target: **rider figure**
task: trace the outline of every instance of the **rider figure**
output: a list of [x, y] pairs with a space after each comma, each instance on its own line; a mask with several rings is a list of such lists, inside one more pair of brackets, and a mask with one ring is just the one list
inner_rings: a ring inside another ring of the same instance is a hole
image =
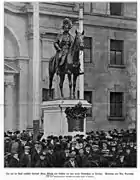
[[[63, 21], [63, 27], [62, 25], [63, 31], [63, 33], [59, 34], [57, 37], [55, 43], [54, 41], [54, 46], [57, 52], [56, 53], [56, 72], [58, 76], [59, 73], [59, 66], [63, 65], [63, 64], [65, 61], [67, 57], [69, 50], [72, 45], [74, 40], [73, 36], [69, 33], [69, 31], [72, 27], [72, 23], [70, 19], [66, 18]], [[79, 70], [79, 74], [84, 74], [80, 72], [80, 68]]]

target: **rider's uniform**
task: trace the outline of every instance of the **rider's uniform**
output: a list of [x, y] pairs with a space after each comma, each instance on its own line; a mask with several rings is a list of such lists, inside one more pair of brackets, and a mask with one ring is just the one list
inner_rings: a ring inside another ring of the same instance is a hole
[[72, 35], [68, 32], [69, 33], [64, 32], [60, 34], [57, 37], [55, 43], [54, 41], [54, 46], [57, 52], [56, 53], [56, 67], [58, 70], [59, 66], [63, 65], [63, 64], [65, 61], [68, 54], [70, 48], [73, 43], [74, 39]]

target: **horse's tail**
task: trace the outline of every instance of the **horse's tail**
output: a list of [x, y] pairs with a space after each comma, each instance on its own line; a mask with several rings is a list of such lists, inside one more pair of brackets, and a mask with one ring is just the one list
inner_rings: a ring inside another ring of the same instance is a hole
[[49, 92], [51, 98], [51, 91], [53, 78], [56, 70], [56, 59], [54, 55], [50, 60], [49, 63]]
[[49, 62], [49, 75], [52, 74], [54, 74], [56, 70], [56, 59], [54, 55], [53, 58], [52, 56]]

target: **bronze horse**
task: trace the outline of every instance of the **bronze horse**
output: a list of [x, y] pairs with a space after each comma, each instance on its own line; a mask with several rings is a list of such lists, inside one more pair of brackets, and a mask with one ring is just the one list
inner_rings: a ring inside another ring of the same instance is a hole
[[[80, 64], [79, 60], [79, 56], [80, 50], [83, 50], [84, 46], [83, 38], [84, 36], [84, 31], [81, 33], [76, 30], [75, 32], [76, 34], [72, 45], [69, 51], [64, 63], [59, 68], [60, 72], [59, 77], [60, 75], [60, 81], [59, 85], [61, 93], [61, 97], [64, 98], [63, 91], [63, 85], [65, 78], [66, 73], [68, 75], [69, 87], [70, 92], [69, 95], [70, 100], [72, 97], [72, 74], [73, 76], [73, 97], [75, 100], [75, 91], [77, 78], [79, 75]], [[51, 93], [52, 83], [54, 75], [56, 72], [56, 59], [54, 55], [50, 60], [49, 63], [49, 95], [51, 98]]]

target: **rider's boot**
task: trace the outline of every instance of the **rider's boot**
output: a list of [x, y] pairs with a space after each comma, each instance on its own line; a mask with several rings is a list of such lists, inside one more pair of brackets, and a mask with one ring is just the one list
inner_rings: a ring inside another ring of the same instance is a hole
[[57, 64], [56, 70], [56, 74], [59, 75], [60, 73], [59, 66]]
[[79, 75], [83, 75], [84, 74], [83, 70], [82, 72], [80, 68], [78, 74]]
[[56, 74], [59, 75], [59, 71], [57, 67], [56, 72]]

